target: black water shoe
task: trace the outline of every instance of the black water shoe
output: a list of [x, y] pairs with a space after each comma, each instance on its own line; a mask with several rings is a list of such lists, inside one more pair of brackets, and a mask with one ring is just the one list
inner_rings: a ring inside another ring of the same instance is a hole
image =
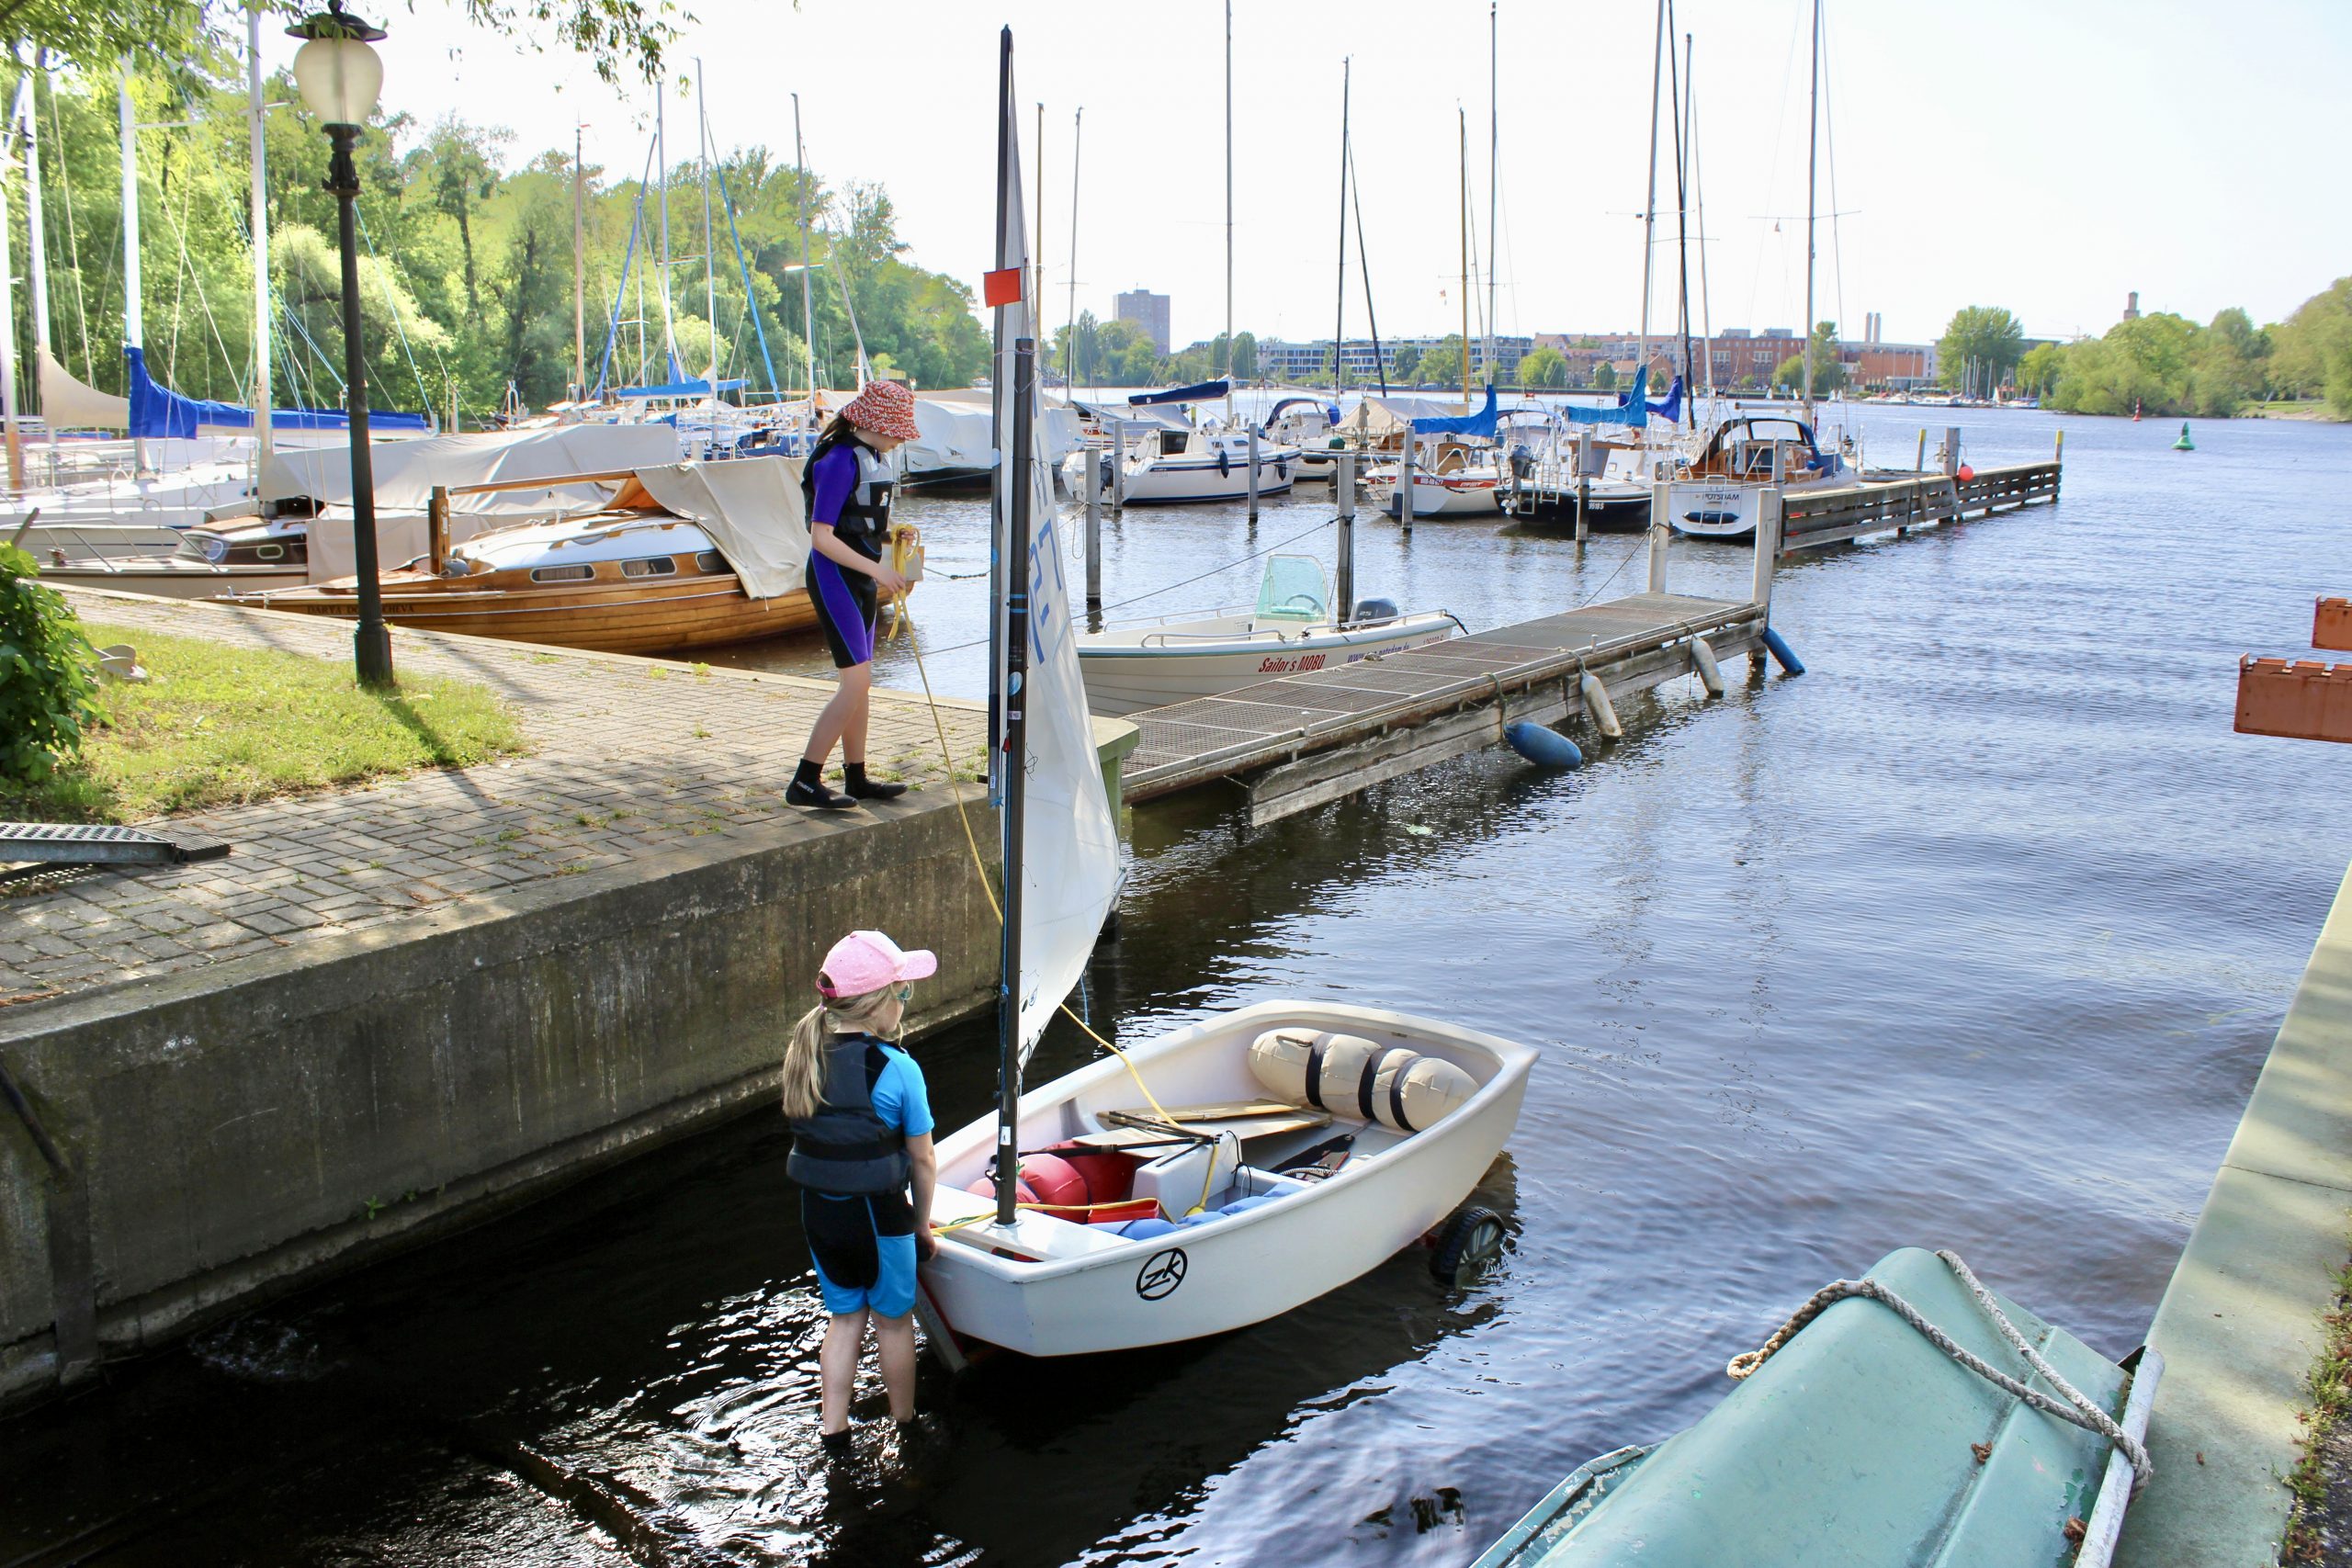
[[796, 806], [826, 809], [847, 809], [857, 803], [848, 795], [834, 793], [823, 782], [820, 763], [804, 760], [798, 763], [794, 778], [784, 793], [786, 803]]
[[844, 765], [844, 792], [854, 800], [886, 800], [894, 799], [907, 793], [908, 785], [899, 783], [877, 782], [868, 779], [864, 764], [852, 763]]

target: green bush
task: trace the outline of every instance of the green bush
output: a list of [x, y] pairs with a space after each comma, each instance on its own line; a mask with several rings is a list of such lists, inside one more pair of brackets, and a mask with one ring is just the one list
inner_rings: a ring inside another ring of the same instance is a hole
[[78, 752], [85, 728], [97, 719], [96, 655], [64, 597], [38, 581], [35, 559], [23, 549], [0, 545], [0, 781], [31, 784], [48, 778], [60, 761]]

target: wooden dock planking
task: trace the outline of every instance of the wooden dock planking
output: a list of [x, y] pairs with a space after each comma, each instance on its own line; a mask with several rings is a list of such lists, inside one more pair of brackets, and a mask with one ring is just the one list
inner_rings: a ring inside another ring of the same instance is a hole
[[2063, 466], [2055, 460], [1975, 470], [1967, 480], [1941, 474], [1926, 474], [1916, 479], [1815, 491], [1792, 491], [1784, 494], [1781, 556], [1849, 541], [1869, 535], [1981, 516], [2058, 499]]
[[1615, 694], [1642, 690], [1690, 670], [1690, 637], [1705, 635], [1720, 660], [1759, 647], [1764, 614], [1756, 604], [1665, 593], [1644, 593], [1368, 660], [1278, 678], [1230, 693], [1132, 714], [1142, 737], [1125, 772], [1126, 799], [1137, 803], [1209, 783], [1249, 775], [1252, 822], [1275, 820], [1496, 741], [1503, 726], [1521, 719], [1549, 724], [1583, 710], [1577, 676], [1589, 669]]

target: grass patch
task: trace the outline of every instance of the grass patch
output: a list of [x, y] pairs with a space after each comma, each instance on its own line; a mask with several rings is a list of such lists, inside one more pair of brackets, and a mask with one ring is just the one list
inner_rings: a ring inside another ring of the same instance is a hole
[[86, 739], [81, 757], [37, 786], [0, 786], [0, 819], [120, 823], [270, 798], [441, 767], [464, 766], [525, 750], [520, 724], [488, 690], [440, 677], [406, 677], [396, 693], [375, 694], [356, 686], [349, 664], [92, 623], [84, 628], [95, 644], [131, 643], [152, 678], [142, 685], [109, 683], [101, 694], [105, 719]]
[[2325, 1453], [2327, 1440], [2352, 1413], [2352, 1263], [2338, 1272], [2335, 1303], [2321, 1319], [2326, 1338], [2307, 1379], [2309, 1407], [2301, 1416], [2305, 1429], [2300, 1440], [2301, 1458], [2285, 1482], [2295, 1498], [2279, 1559], [2285, 1564], [2317, 1562], [2322, 1559], [2322, 1542], [2312, 1517], [2325, 1510], [2327, 1493]]

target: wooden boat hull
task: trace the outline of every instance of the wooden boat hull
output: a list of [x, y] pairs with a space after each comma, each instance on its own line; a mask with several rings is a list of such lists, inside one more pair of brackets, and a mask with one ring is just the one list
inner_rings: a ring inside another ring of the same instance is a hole
[[[643, 584], [591, 582], [566, 589], [468, 591], [464, 581], [394, 572], [382, 581], [384, 615], [392, 624], [422, 629], [606, 652], [652, 654], [745, 642], [810, 629], [818, 624], [806, 593], [796, 591], [765, 601], [748, 598], [731, 575]], [[271, 609], [356, 619], [356, 591], [338, 583], [275, 593], [257, 601]]]
[[[1257, 1004], [1125, 1049], [1163, 1105], [1227, 1101], [1263, 1095], [1247, 1063], [1248, 1043], [1264, 1031], [1290, 1024], [1344, 1032], [1454, 1061], [1479, 1083], [1476, 1092], [1438, 1123], [1408, 1136], [1346, 1122], [1295, 1135], [1309, 1142], [1345, 1130], [1383, 1146], [1320, 1183], [1297, 1183], [1276, 1202], [1165, 1235], [1134, 1239], [1025, 1210], [1009, 1233], [989, 1221], [947, 1233], [921, 1274], [930, 1305], [956, 1334], [1033, 1356], [1066, 1356], [1171, 1343], [1227, 1331], [1274, 1317], [1362, 1276], [1438, 1225], [1476, 1189], [1514, 1128], [1534, 1049], [1455, 1026], [1373, 1009], [1284, 999]], [[1018, 1146], [1033, 1151], [1096, 1128], [1102, 1114], [1140, 1105], [1142, 1096], [1121, 1061], [1106, 1057], [1022, 1097]], [[939, 1145], [940, 1199], [971, 1206], [964, 1187], [984, 1173], [996, 1142], [993, 1114], [953, 1133]], [[1276, 1161], [1250, 1142], [1243, 1144], [1241, 1162], [1261, 1174]]]

